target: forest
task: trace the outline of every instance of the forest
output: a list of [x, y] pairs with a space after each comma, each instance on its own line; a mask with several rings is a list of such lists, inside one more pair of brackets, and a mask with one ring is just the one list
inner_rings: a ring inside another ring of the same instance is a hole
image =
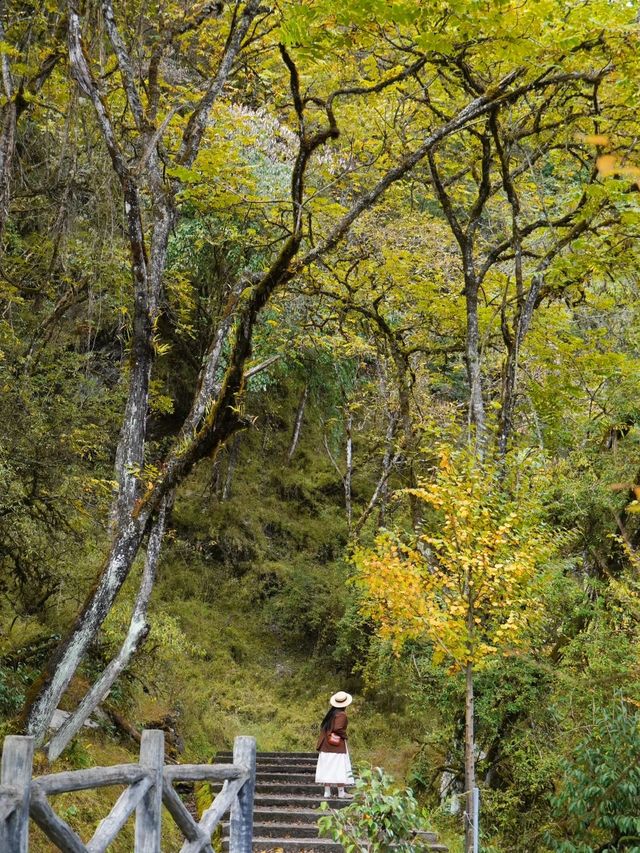
[[[380, 766], [411, 790], [452, 853], [468, 853], [478, 787], [483, 853], [638, 853], [640, 843], [640, 14], [627, 0], [6, 0], [0, 17], [0, 731], [35, 736], [38, 768], [71, 769], [131, 760], [141, 728], [164, 727], [176, 756], [205, 762], [239, 735], [254, 735], [261, 750], [312, 750], [329, 695], [342, 688], [354, 694], [349, 746], [358, 766]], [[68, 799], [65, 819], [80, 831], [97, 822], [103, 790]], [[33, 851], [53, 849], [34, 831]]]

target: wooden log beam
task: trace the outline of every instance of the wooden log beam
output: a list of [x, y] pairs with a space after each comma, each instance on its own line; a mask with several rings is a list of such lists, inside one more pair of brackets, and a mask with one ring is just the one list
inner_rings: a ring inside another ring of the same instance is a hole
[[177, 781], [219, 781], [234, 780], [246, 775], [246, 771], [242, 768], [233, 765], [216, 764], [212, 765], [172, 765], [164, 767], [164, 780], [172, 784]]
[[147, 770], [151, 778], [151, 786], [138, 804], [136, 812], [135, 837], [135, 853], [160, 853], [161, 849], [162, 788], [164, 760], [164, 731], [157, 729], [149, 729], [142, 732], [140, 755], [140, 765]]
[[56, 844], [58, 848], [66, 853], [87, 853], [87, 849], [81, 839], [54, 811], [49, 803], [45, 794], [38, 783], [34, 782], [31, 787], [31, 797], [30, 812], [31, 816], [47, 837]]
[[28, 853], [28, 835], [34, 741], [32, 737], [8, 736], [4, 739], [0, 769], [0, 784], [5, 792], [4, 800], [5, 817], [0, 816], [0, 850], [15, 853]]
[[110, 844], [114, 841], [118, 834], [149, 789], [152, 785], [151, 777], [146, 777], [125, 790], [117, 800], [108, 816], [101, 821], [93, 836], [86, 846], [88, 853], [104, 853]]
[[[248, 773], [238, 779], [226, 782], [221, 792], [217, 795], [209, 809], [204, 813], [199, 824], [200, 829], [210, 838], [213, 831], [227, 811], [229, 811], [240, 790], [248, 778]], [[202, 849], [202, 842], [198, 840], [185, 842], [179, 853], [199, 853]]]
[[225, 783], [223, 790], [218, 794], [209, 808], [203, 815], [199, 825], [210, 835], [222, 818], [231, 808], [239, 792], [248, 779], [248, 775], [234, 781]]
[[97, 767], [84, 770], [66, 771], [39, 777], [35, 781], [44, 795], [49, 796], [69, 792], [115, 785], [134, 785], [149, 775], [147, 770], [136, 764], [124, 764], [111, 767]]
[[[7, 817], [12, 814], [22, 801], [22, 791], [16, 786], [4, 785], [0, 787], [0, 823], [6, 820]], [[2, 837], [0, 833], [0, 838]]]
[[203, 853], [214, 853], [211, 843], [210, 837], [196, 822], [172, 786], [166, 780], [163, 784], [163, 803], [171, 815], [174, 821], [188, 842], [199, 843], [200, 847], [197, 849]]
[[239, 789], [237, 798], [233, 801], [230, 818], [229, 853], [252, 853], [253, 845], [253, 809], [256, 775], [256, 742], [254, 737], [239, 736], [234, 741], [233, 759], [234, 765], [244, 768], [247, 772], [248, 777], [244, 785]]

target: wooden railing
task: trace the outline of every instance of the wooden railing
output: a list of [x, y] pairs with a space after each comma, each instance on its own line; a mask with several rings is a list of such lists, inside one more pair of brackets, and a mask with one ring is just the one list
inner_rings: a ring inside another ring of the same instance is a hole
[[[139, 763], [64, 772], [32, 777], [33, 737], [7, 736], [3, 745], [0, 782], [0, 852], [5, 853], [27, 853], [29, 846], [29, 818], [33, 819], [50, 841], [65, 853], [102, 853], [111, 844], [135, 810], [135, 853], [160, 853], [162, 808], [163, 803], [185, 838], [181, 853], [213, 853], [211, 834], [230, 809], [229, 853], [251, 853], [253, 832], [253, 805], [256, 765], [256, 744], [252, 737], [235, 738], [232, 764], [192, 765], [164, 765], [164, 731], [146, 729], [142, 734]], [[48, 798], [58, 794], [113, 785], [127, 786], [108, 815], [101, 821], [90, 840], [85, 844], [78, 835], [52, 808]], [[222, 789], [197, 823], [173, 788], [174, 782], [202, 781], [224, 782]]]

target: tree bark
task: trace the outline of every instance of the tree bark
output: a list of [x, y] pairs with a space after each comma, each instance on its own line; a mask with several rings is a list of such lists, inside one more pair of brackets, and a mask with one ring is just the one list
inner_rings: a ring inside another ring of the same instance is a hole
[[478, 310], [478, 287], [473, 278], [469, 278], [465, 289], [467, 325], [466, 358], [469, 387], [469, 423], [475, 427], [475, 446], [478, 457], [482, 458], [486, 441], [486, 425], [481, 366], [481, 352]]
[[474, 680], [473, 664], [470, 660], [466, 665], [465, 676], [465, 782], [466, 810], [465, 833], [465, 853], [473, 853], [473, 828], [476, 820], [473, 791], [476, 786], [475, 761], [475, 733]]
[[[366, 508], [354, 526], [353, 534], [357, 536], [372, 512], [382, 497], [384, 504], [384, 496], [388, 485], [388, 481], [393, 469], [400, 459], [400, 451], [393, 453], [394, 440], [398, 418], [397, 415], [390, 415], [387, 428], [385, 450], [382, 461], [382, 468], [380, 476], [373, 493]], [[381, 506], [380, 516], [381, 522], [384, 516], [384, 506]]]
[[291, 463], [299, 442], [304, 415], [309, 392], [309, 385], [305, 384], [299, 401], [291, 440], [287, 455], [287, 462]]
[[148, 605], [155, 582], [165, 526], [167, 506], [164, 502], [150, 530], [144, 569], [141, 583], [135, 603], [127, 635], [117, 655], [109, 664], [69, 718], [65, 722], [48, 744], [47, 753], [49, 761], [54, 761], [61, 753], [82, 726], [84, 722], [107, 695], [115, 681], [126, 668], [134, 655], [148, 635], [150, 628], [147, 618]]
[[133, 519], [117, 534], [104, 570], [95, 589], [90, 595], [73, 628], [69, 635], [50, 660], [41, 681], [36, 686], [37, 694], [27, 711], [26, 727], [28, 733], [34, 735], [38, 741], [42, 741], [61, 697], [67, 688], [86, 652], [107, 615], [127, 575], [140, 546], [144, 532], [146, 519]]
[[349, 411], [346, 421], [345, 429], [346, 431], [346, 442], [345, 455], [346, 467], [344, 479], [345, 506], [346, 510], [348, 529], [351, 530], [353, 513], [352, 506], [352, 489], [353, 467], [353, 413]]
[[239, 452], [239, 437], [237, 434], [231, 443], [228, 452], [228, 458], [224, 484], [221, 497], [222, 502], [228, 501], [231, 497], [232, 489], [233, 476]]
[[[4, 230], [8, 216], [11, 194], [11, 178], [13, 170], [13, 160], [15, 149], [15, 142], [17, 115], [15, 99], [11, 96], [0, 112], [0, 123], [1, 127], [0, 136], [0, 238]], [[6, 56], [2, 59], [6, 62]]]

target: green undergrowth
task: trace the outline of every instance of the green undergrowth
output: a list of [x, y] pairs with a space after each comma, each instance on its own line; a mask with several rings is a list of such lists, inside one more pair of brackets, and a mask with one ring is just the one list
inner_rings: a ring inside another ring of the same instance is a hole
[[[356, 664], [358, 656], [349, 608], [346, 512], [339, 477], [323, 448], [323, 412], [310, 403], [299, 447], [291, 463], [285, 461], [297, 393], [283, 388], [263, 405], [259, 427], [242, 434], [235, 461], [231, 447], [201, 466], [179, 493], [164, 549], [150, 616], [153, 629], [139, 656], [112, 689], [108, 704], [136, 728], [164, 726], [177, 734], [167, 736], [167, 750], [182, 762], [210, 762], [218, 751], [231, 749], [236, 735], [254, 735], [259, 750], [314, 751], [319, 723], [332, 693], [345, 688], [356, 696], [350, 712], [350, 746], [353, 762], [383, 766], [401, 781], [406, 777], [416, 751], [416, 727], [392, 689], [384, 693], [368, 690]], [[55, 765], [54, 770], [136, 761], [137, 745], [112, 726], [100, 732], [84, 730]], [[141, 566], [127, 583], [94, 651], [62, 705], [71, 709], [86, 686], [117, 648], [125, 630]], [[86, 839], [119, 792], [101, 790], [63, 796], [54, 804], [65, 819]], [[362, 464], [354, 477], [354, 501], [367, 502], [376, 471]], [[164, 851], [178, 850], [181, 843], [170, 818], [165, 814]], [[133, 849], [131, 821], [111, 849], [117, 852]], [[33, 838], [34, 853], [50, 849], [36, 831]], [[100, 555], [101, 542], [94, 542], [94, 553]], [[34, 635], [45, 628], [33, 623]]]

